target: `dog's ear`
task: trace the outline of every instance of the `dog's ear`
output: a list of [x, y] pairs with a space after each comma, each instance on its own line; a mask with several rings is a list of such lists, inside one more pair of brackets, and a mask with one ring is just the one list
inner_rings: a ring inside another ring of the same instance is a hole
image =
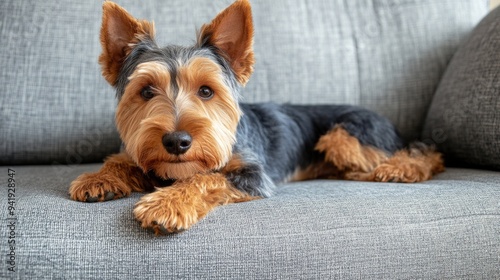
[[224, 56], [229, 62], [239, 82], [243, 85], [247, 83], [253, 71], [254, 58], [253, 49], [253, 28], [251, 8], [250, 4], [248, 0], [238, 0], [220, 13], [208, 24], [203, 25], [198, 36], [198, 46], [214, 46], [218, 50], [220, 55]]
[[103, 5], [103, 14], [100, 35], [100, 39], [102, 48], [102, 52], [99, 58], [99, 62], [102, 68], [102, 73], [106, 80], [112, 85], [116, 84], [119, 72], [126, 57], [137, 43], [143, 40], [154, 41], [154, 23], [143, 20], [137, 20], [124, 9], [114, 3], [106, 0]]

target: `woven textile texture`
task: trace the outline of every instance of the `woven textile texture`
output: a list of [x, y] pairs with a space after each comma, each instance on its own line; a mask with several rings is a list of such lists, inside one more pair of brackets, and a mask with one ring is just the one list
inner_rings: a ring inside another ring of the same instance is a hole
[[466, 165], [500, 170], [500, 14], [500, 8], [496, 8], [475, 29], [471, 35], [461, 46], [453, 58], [438, 88], [427, 117], [422, 137], [428, 142], [436, 144], [446, 155], [450, 164]]
[[[281, 186], [273, 197], [255, 201], [219, 207], [189, 230], [180, 234], [158, 237], [140, 227], [133, 217], [131, 210], [142, 194], [135, 193], [127, 198], [101, 203], [83, 203], [70, 200], [67, 193], [69, 183], [81, 173], [99, 169], [99, 164], [68, 167], [60, 166], [13, 167], [18, 187], [16, 191], [17, 215], [16, 239], [17, 273], [13, 274], [5, 269], [0, 269], [0, 278], [7, 276], [21, 279], [269, 279], [500, 279], [499, 253], [500, 249], [500, 173], [480, 170], [451, 169], [430, 181], [417, 184], [373, 183], [341, 181], [314, 181], [293, 183]], [[1, 248], [0, 262], [6, 264], [6, 242]], [[7, 226], [2, 226], [0, 240], [7, 241]], [[0, 174], [0, 182], [7, 182], [7, 172], [5, 167]]]

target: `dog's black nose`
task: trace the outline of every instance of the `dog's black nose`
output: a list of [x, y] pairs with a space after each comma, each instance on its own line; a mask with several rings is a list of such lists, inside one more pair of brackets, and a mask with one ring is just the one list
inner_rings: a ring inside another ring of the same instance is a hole
[[192, 137], [188, 132], [184, 131], [178, 131], [174, 132], [165, 134], [162, 138], [162, 142], [164, 146], [168, 153], [176, 155], [182, 154], [189, 150], [191, 146], [192, 142]]

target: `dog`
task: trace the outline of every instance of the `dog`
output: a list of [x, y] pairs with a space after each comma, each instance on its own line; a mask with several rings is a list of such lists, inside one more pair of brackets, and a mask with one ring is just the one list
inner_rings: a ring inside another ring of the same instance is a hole
[[132, 192], [152, 191], [138, 200], [133, 212], [142, 227], [153, 231], [158, 235], [178, 232], [188, 229], [217, 206], [269, 197], [280, 183], [318, 178], [407, 183], [423, 181], [444, 170], [441, 154], [422, 144], [406, 145], [394, 127], [388, 120], [369, 110], [349, 105], [280, 105], [272, 103], [246, 104], [239, 102], [240, 91], [247, 83], [253, 71], [253, 28], [251, 7], [248, 0], [237, 0], [199, 30], [195, 45], [187, 47], [171, 45], [160, 48], [155, 41], [155, 31], [153, 23], [135, 18], [117, 4], [108, 1], [104, 2], [100, 39], [102, 50], [99, 60], [104, 78], [115, 88], [118, 101], [116, 112], [116, 125], [124, 145], [123, 151], [107, 158], [99, 172], [82, 174], [72, 182], [69, 191], [71, 200], [87, 202], [107, 201], [127, 196]]

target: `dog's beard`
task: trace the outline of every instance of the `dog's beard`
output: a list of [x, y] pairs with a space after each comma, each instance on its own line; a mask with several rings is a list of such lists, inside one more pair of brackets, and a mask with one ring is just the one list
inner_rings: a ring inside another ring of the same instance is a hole
[[126, 146], [126, 150], [131, 156], [135, 163], [146, 173], [152, 171], [159, 177], [165, 179], [184, 179], [192, 176], [196, 174], [212, 172], [220, 169], [226, 164], [232, 156], [232, 145], [233, 141], [218, 142], [212, 137], [202, 139], [201, 143], [208, 143], [212, 144], [201, 147], [199, 143], [195, 141], [190, 149], [185, 154], [179, 155], [172, 155], [167, 153], [160, 141], [155, 141], [155, 139], [161, 138], [153, 133], [143, 134]]
[[203, 164], [197, 161], [187, 161], [185, 162], [158, 162], [154, 164], [153, 169], [156, 175], [164, 179], [184, 179], [192, 176], [199, 173], [205, 173], [209, 171]]

